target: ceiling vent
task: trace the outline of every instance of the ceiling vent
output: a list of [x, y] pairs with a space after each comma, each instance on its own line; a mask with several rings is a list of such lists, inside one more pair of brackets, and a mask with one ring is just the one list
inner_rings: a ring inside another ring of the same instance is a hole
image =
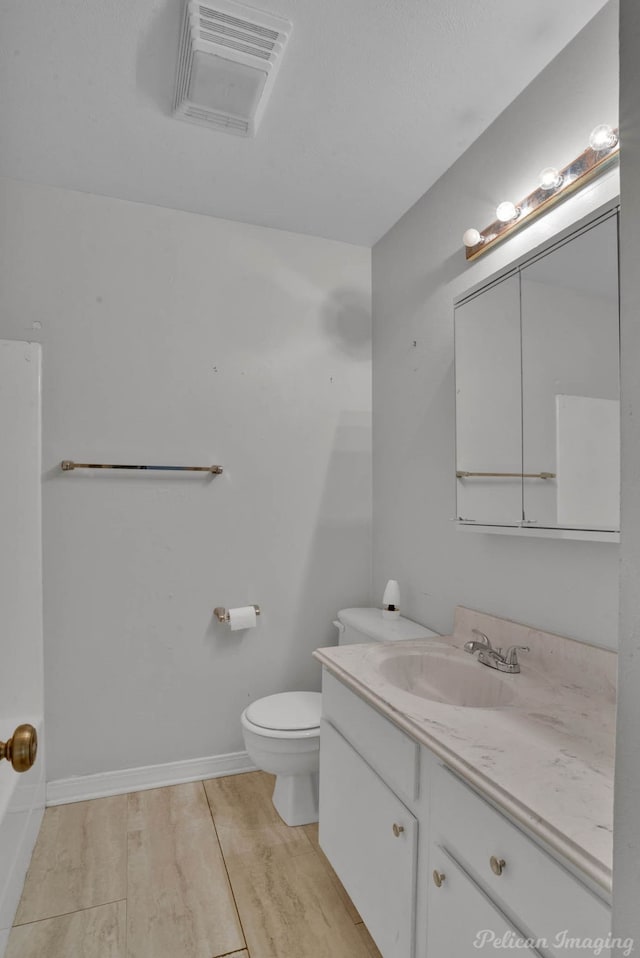
[[205, 3], [187, 0], [181, 33], [174, 107], [176, 117], [224, 132], [248, 137], [255, 134], [270, 94], [292, 26], [290, 21], [230, 0]]

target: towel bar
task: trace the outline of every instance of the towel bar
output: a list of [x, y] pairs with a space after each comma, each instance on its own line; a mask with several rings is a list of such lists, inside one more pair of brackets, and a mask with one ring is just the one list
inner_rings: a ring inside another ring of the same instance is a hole
[[184, 466], [162, 465], [143, 465], [121, 464], [85, 463], [79, 463], [69, 460], [62, 460], [61, 465], [62, 472], [72, 471], [76, 469], [104, 469], [127, 470], [162, 471], [187, 471], [206, 472], [215, 475], [223, 474], [223, 468], [217, 465], [209, 466]]
[[556, 474], [551, 472], [529, 473], [507, 472], [482, 472], [456, 471], [456, 478], [484, 477], [502, 477], [525, 478], [537, 478], [545, 480], [556, 478]]

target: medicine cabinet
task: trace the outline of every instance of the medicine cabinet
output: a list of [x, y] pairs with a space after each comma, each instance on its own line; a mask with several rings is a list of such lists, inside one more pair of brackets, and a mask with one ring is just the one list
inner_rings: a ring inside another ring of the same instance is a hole
[[613, 210], [463, 297], [455, 305], [456, 448], [457, 516], [460, 525], [494, 531], [617, 541], [619, 526], [620, 445], [618, 254], [617, 210]]

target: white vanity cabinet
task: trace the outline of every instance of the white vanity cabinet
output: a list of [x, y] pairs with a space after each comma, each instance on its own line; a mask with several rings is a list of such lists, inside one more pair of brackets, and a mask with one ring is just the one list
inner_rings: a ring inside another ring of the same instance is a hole
[[[447, 955], [441, 936], [444, 932], [441, 909], [455, 910], [455, 900], [464, 910], [472, 900], [478, 910], [481, 898], [493, 907], [496, 924], [479, 926], [501, 937], [507, 927], [514, 938], [536, 940], [529, 953], [542, 955], [546, 958], [563, 958], [567, 948], [562, 946], [563, 937], [596, 940], [605, 938], [610, 929], [610, 910], [605, 903], [555, 859], [466, 784], [441, 764], [433, 773], [430, 797], [431, 818], [430, 839], [430, 860], [433, 871], [429, 890], [428, 929], [429, 955]], [[471, 954], [478, 928], [473, 929], [473, 938], [461, 939], [467, 932], [467, 924], [455, 930], [461, 949], [457, 954]], [[451, 877], [450, 894], [443, 894]], [[606, 958], [610, 952], [603, 948], [600, 954]], [[594, 954], [580, 948], [582, 954]]]
[[382, 953], [397, 958], [412, 958], [413, 950], [418, 825], [415, 818], [394, 793], [335, 729], [325, 721], [321, 727], [321, 796], [320, 843]]
[[[385, 958], [465, 958], [476, 953], [492, 953], [497, 947], [540, 958], [564, 958], [563, 938], [605, 940], [610, 930], [610, 910], [607, 904], [573, 873], [434, 756], [324, 668], [323, 675], [323, 713], [320, 755], [320, 843]], [[596, 945], [593, 950], [582, 946], [579, 954], [609, 956], [607, 949]], [[485, 936], [483, 948], [475, 944], [482, 932]]]
[[[319, 841], [382, 953], [395, 958], [412, 958], [414, 950], [418, 821], [397, 793], [415, 793], [418, 745], [325, 671], [323, 683], [323, 720], [321, 724]], [[377, 769], [382, 769], [395, 788], [390, 787], [371, 765], [372, 758]], [[342, 729], [351, 731], [350, 741], [341, 733]]]
[[427, 931], [427, 954], [436, 958], [460, 958], [484, 950], [491, 954], [496, 947], [508, 949], [517, 947], [517, 954], [528, 956], [541, 956], [532, 944], [525, 944], [526, 937], [512, 925], [484, 892], [449, 854], [445, 848], [435, 845], [430, 856], [435, 867], [432, 879], [440, 883], [429, 891], [429, 905]]

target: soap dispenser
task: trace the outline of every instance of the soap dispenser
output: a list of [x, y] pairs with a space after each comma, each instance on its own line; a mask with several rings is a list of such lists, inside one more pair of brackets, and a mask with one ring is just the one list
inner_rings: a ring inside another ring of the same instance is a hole
[[389, 580], [384, 591], [382, 605], [382, 617], [385, 619], [391, 619], [398, 618], [400, 614], [400, 592], [397, 580]]

